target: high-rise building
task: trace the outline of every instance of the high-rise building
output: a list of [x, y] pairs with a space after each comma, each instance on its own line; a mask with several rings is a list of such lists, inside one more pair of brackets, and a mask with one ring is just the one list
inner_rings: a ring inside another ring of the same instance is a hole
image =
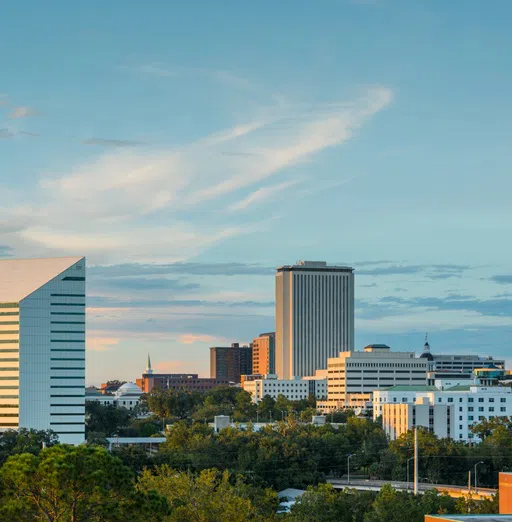
[[210, 374], [211, 378], [226, 380], [230, 382], [237, 383], [241, 383], [241, 375], [249, 375], [253, 373], [252, 368], [252, 348], [249, 346], [240, 346], [239, 343], [232, 343], [231, 347], [210, 347]]
[[66, 258], [7, 260], [0, 260], [0, 430], [23, 428], [54, 431], [62, 443], [79, 444], [85, 440], [85, 334], [86, 328], [85, 287], [86, 275], [85, 258], [79, 257]]
[[275, 373], [275, 332], [263, 333], [253, 340], [252, 347], [252, 370], [254, 374], [259, 374], [263, 375]]
[[317, 369], [327, 369], [327, 360], [341, 352], [352, 351], [354, 346], [354, 276], [352, 267], [330, 266], [323, 262], [300, 261], [295, 265], [278, 267], [276, 276], [276, 372], [280, 379], [290, 379], [295, 376], [313, 375]]

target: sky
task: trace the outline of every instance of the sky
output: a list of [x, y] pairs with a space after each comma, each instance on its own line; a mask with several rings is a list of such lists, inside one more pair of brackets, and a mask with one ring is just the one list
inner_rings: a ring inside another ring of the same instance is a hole
[[274, 330], [274, 269], [303, 259], [352, 265], [356, 274], [356, 349], [375, 341], [421, 353], [426, 331], [433, 352], [491, 355], [509, 358], [512, 338], [512, 102], [512, 33], [509, 28], [512, 6], [509, 0], [449, 2], [442, 0], [261, 0], [254, 2], [224, 0], [89, 2], [4, 0], [0, 24], [0, 257], [86, 256], [88, 265], [87, 382], [95, 385], [110, 379], [135, 380], [144, 369], [148, 352], [157, 371], [209, 373], [209, 346], [249, 341], [261, 332]]

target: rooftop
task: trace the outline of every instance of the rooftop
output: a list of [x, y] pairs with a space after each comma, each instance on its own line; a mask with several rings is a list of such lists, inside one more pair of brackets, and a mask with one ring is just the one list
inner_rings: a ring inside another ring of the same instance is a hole
[[470, 522], [512, 522], [512, 515], [428, 515], [428, 519], [435, 520], [437, 517], [440, 521], [447, 522], [461, 522], [465, 521]]
[[388, 388], [384, 388], [379, 391], [402, 391], [421, 392], [440, 391], [435, 386], [423, 385], [414, 385], [410, 386], [406, 385], [396, 385]]
[[329, 265], [324, 261], [299, 261], [293, 265], [284, 265], [277, 268], [277, 271], [306, 271], [337, 272], [341, 271], [344, 272], [353, 272], [353, 267], [334, 265]]
[[83, 259], [83, 257], [63, 257], [60, 258], [17, 259], [0, 260], [0, 302], [18, 302], [37, 290], [66, 270]]

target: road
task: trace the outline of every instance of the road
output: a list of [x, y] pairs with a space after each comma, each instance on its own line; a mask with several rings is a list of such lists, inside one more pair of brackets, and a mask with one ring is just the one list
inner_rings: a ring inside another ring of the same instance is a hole
[[[383, 485], [389, 483], [394, 488], [398, 490], [406, 490], [413, 491], [413, 483], [397, 481], [366, 480], [356, 479], [351, 480], [349, 486], [347, 483], [347, 478], [341, 479], [328, 479], [328, 482], [332, 484], [335, 489], [343, 489], [348, 487], [353, 489], [371, 491], [379, 491]], [[427, 483], [418, 483], [418, 491], [423, 492], [428, 490], [435, 489], [444, 492], [455, 498], [468, 495], [468, 488], [459, 486]], [[471, 492], [474, 499], [479, 499], [488, 498], [495, 494], [498, 490], [489, 488], [478, 488], [477, 493], [472, 487]]]

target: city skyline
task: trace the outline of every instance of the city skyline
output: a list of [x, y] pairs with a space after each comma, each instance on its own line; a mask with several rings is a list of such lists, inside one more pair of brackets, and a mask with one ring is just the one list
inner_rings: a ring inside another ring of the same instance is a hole
[[355, 349], [379, 341], [399, 350], [421, 351], [424, 333], [428, 330], [433, 352], [486, 354], [507, 358], [512, 322], [512, 252], [508, 241], [512, 220], [509, 167], [511, 60], [508, 51], [512, 38], [506, 23], [512, 13], [509, 2], [495, 1], [491, 7], [469, 0], [462, 7], [433, 2], [324, 0], [320, 2], [264, 2], [242, 8], [234, 1], [220, 14], [211, 3], [159, 7], [159, 16], [130, 0], [117, 12], [95, 0], [77, 12], [70, 4], [50, 12], [38, 2], [29, 2], [31, 17], [21, 3], [5, 6], [0, 42], [6, 52], [0, 84], [0, 188], [5, 198], [0, 213], [0, 255], [2, 259], [86, 254], [88, 261], [88, 385], [114, 378], [132, 380], [140, 375], [150, 351], [157, 371], [208, 375], [208, 347], [250, 342], [259, 332], [274, 331], [274, 269], [301, 259], [321, 259], [356, 268]]

